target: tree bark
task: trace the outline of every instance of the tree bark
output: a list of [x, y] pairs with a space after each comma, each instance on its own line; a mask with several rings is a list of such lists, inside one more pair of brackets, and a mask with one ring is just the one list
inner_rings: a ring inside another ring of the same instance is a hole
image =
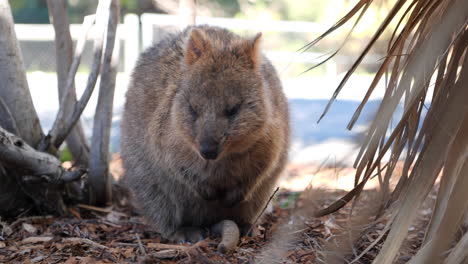
[[36, 146], [43, 136], [43, 134], [37, 114], [34, 108], [27, 81], [21, 53], [14, 29], [14, 25], [10, 7], [8, 0], [0, 0], [0, 92], [0, 96], [15, 120], [19, 135], [23, 139], [32, 146]]
[[2, 99], [0, 96], [0, 126], [4, 126], [7, 131], [14, 134], [19, 134], [19, 131], [14, 118], [11, 112], [6, 104]]
[[[70, 32], [66, 2], [63, 0], [47, 0], [50, 22], [54, 25], [55, 35], [56, 59], [56, 67], [58, 83], [59, 101], [60, 102], [66, 93], [68, 73], [73, 59], [73, 45]], [[80, 120], [78, 120], [75, 126], [66, 139], [66, 143], [77, 165], [87, 166], [89, 158], [89, 149]], [[67, 114], [71, 113], [73, 109], [73, 105], [76, 104], [76, 92], [74, 83], [66, 99], [65, 112]]]
[[41, 210], [62, 214], [66, 214], [66, 208], [63, 201], [64, 189], [64, 183], [79, 180], [86, 170], [81, 168], [71, 171], [66, 170], [61, 166], [61, 162], [54, 156], [47, 153], [37, 151], [26, 143], [24, 140], [12, 134], [0, 127], [0, 182], [0, 216], [14, 216], [21, 212], [35, 207]]
[[6, 218], [10, 217], [14, 217], [28, 210], [32, 207], [32, 202], [29, 198], [21, 189], [21, 187], [16, 180], [16, 175], [10, 171], [7, 171], [0, 163], [0, 216]]
[[18, 168], [26, 174], [24, 175], [30, 175], [52, 183], [59, 183], [70, 182], [78, 179], [87, 170], [79, 169], [76, 171], [68, 171], [63, 168], [59, 159], [52, 155], [42, 152], [36, 150], [30, 146], [22, 139], [10, 133], [1, 127], [0, 128], [0, 159], [4, 167], [9, 168]]
[[113, 106], [114, 94], [117, 70], [119, 47], [118, 39], [116, 44], [116, 31], [119, 20], [119, 0], [112, 0], [107, 31], [106, 40], [99, 91], [99, 95], [94, 120], [92, 141], [91, 148], [91, 155], [89, 163], [89, 179], [91, 198], [91, 203], [101, 205], [106, 203], [112, 201], [112, 197], [111, 186], [112, 180], [109, 174], [108, 161], [109, 163], [109, 145]]

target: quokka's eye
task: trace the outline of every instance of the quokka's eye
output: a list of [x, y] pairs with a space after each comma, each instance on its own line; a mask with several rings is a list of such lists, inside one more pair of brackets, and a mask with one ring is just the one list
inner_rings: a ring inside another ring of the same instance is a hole
[[230, 108], [225, 109], [224, 113], [226, 117], [231, 118], [235, 117], [238, 113], [240, 108], [240, 104], [238, 104]]
[[194, 121], [195, 120], [198, 118], [198, 114], [194, 108], [190, 105], [189, 106], [189, 110], [191, 115]]

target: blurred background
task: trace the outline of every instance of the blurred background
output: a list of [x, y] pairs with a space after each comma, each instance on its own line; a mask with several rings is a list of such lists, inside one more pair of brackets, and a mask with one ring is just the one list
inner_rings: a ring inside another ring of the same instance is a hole
[[[335, 180], [327, 183], [329, 188], [350, 189], [353, 184], [354, 170], [351, 169], [360, 139], [383, 95], [384, 83], [378, 85], [356, 126], [350, 132], [345, 128], [367, 90], [387, 48], [386, 44], [391, 35], [381, 37], [381, 43], [374, 47], [340, 94], [327, 115], [318, 123], [319, 118], [337, 86], [384, 18], [394, 1], [380, 0], [367, 11], [358, 26], [348, 35], [353, 26], [353, 20], [311, 48], [302, 48], [328, 29], [356, 4], [355, 0], [199, 0], [196, 3], [196, 23], [218, 25], [245, 36], [252, 36], [259, 31], [263, 33], [263, 50], [274, 64], [282, 80], [285, 92], [289, 100], [293, 131], [289, 170], [289, 174], [294, 180], [285, 183], [289, 189], [303, 189], [318, 171], [327, 171]], [[17, 37], [20, 43], [32, 97], [44, 130], [49, 131], [58, 108], [57, 80], [55, 65], [54, 31], [49, 22], [46, 0], [15, 0], [10, 2], [13, 10]], [[183, 26], [178, 15], [181, 8], [179, 0], [121, 0], [121, 23], [116, 34], [119, 41], [119, 68], [114, 105], [114, 113], [111, 137], [111, 153], [119, 153], [120, 117], [130, 73], [139, 53], [169, 32], [180, 30]], [[68, 0], [72, 39], [77, 39], [84, 16], [95, 13], [97, 1], [90, 0]], [[93, 31], [86, 46], [79, 71], [76, 76], [76, 87], [78, 95], [83, 91], [91, 63]], [[95, 92], [82, 117], [85, 132], [90, 137], [97, 96]], [[335, 56], [319, 67], [310, 69], [338, 50]], [[347, 38], [348, 44], [341, 48]], [[370, 188], [374, 186], [370, 183], [365, 186]]]

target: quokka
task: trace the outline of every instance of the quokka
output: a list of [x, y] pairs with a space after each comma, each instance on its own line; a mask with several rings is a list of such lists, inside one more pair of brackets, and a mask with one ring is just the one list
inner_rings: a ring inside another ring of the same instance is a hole
[[195, 241], [203, 238], [204, 230], [225, 219], [233, 220], [244, 232], [249, 229], [267, 202], [287, 161], [290, 129], [287, 101], [283, 93], [281, 83], [273, 66], [260, 50], [261, 33], [248, 40], [221, 28], [206, 26], [194, 26], [167, 38], [142, 53], [132, 75], [126, 99], [122, 123], [122, 156], [125, 173], [124, 183], [133, 191], [137, 204], [148, 221], [163, 237], [177, 241], [184, 240]]

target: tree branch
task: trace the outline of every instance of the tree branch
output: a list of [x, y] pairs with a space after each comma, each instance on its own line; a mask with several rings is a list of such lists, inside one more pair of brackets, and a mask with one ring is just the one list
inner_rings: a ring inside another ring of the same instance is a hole
[[[77, 42], [74, 56], [73, 61], [68, 72], [68, 75], [66, 83], [65, 93], [62, 97], [60, 101], [60, 107], [55, 120], [52, 127], [47, 136], [43, 137], [38, 147], [38, 150], [43, 151], [47, 151], [51, 147], [51, 143], [55, 141], [57, 136], [58, 130], [61, 127], [65, 126], [66, 117], [70, 115], [71, 111], [67, 116], [66, 106], [67, 102], [66, 98], [68, 98], [74, 86], [74, 79], [79, 66], [81, 60], [81, 56], [86, 42], [88, 33], [95, 20], [95, 15], [90, 15], [85, 17], [82, 26], [82, 31], [80, 36]], [[56, 146], [53, 143], [52, 146]]]
[[[68, 95], [65, 102], [65, 114], [68, 115], [73, 109], [73, 105], [76, 104], [76, 92], [74, 82], [75, 70], [71, 82], [70, 92], [66, 94], [67, 88], [67, 81], [68, 75], [73, 58], [73, 44], [70, 32], [67, 9], [66, 2], [65, 0], [47, 0], [50, 22], [54, 25], [55, 37], [56, 63], [59, 98], [59, 102], [63, 99], [65, 94]], [[75, 126], [67, 137], [66, 142], [69, 149], [76, 163], [80, 165], [87, 166], [89, 157], [89, 149], [80, 120], [78, 120]]]
[[116, 32], [119, 21], [119, 0], [112, 0], [106, 36], [106, 43], [103, 58], [102, 72], [100, 81], [99, 94], [95, 115], [93, 129], [93, 134], [91, 148], [91, 158], [89, 162], [89, 181], [91, 189], [91, 202], [94, 204], [104, 204], [112, 199], [111, 192], [111, 181], [108, 170], [110, 129], [112, 118], [113, 103], [118, 61], [119, 43], [116, 43]]
[[[107, 27], [109, 12], [109, 8], [111, 0], [100, 0], [97, 8], [96, 17], [96, 24], [97, 30], [102, 33], [94, 40], [94, 54], [91, 71], [88, 77], [86, 88], [79, 101], [75, 104], [72, 114], [67, 116], [64, 114], [65, 102], [62, 100], [60, 109], [51, 131], [49, 132], [48, 137], [50, 137], [50, 143], [57, 148], [62, 144], [64, 140], [80, 117], [90, 98], [94, 89], [100, 71], [102, 55], [104, 34]], [[71, 84], [66, 86], [70, 88]], [[70, 90], [70, 89], [67, 90], [67, 94]]]
[[93, 133], [91, 148], [91, 158], [89, 162], [89, 181], [91, 189], [91, 193], [92, 203], [99, 204], [104, 204], [108, 201], [112, 200], [111, 180], [109, 176], [109, 145], [110, 131], [112, 120], [112, 111], [114, 99], [115, 82], [117, 74], [118, 55], [119, 49], [119, 44], [116, 39], [117, 26], [119, 22], [120, 12], [120, 5], [119, 0], [112, 0], [106, 36], [106, 42], [103, 61], [98, 101], [94, 118]]
[[0, 160], [3, 166], [8, 167], [19, 167], [26, 171], [26, 174], [41, 178], [49, 182], [56, 183], [62, 183], [77, 180], [87, 171], [80, 168], [73, 171], [65, 170], [61, 165], [60, 161], [55, 157], [47, 153], [37, 151], [26, 143], [24, 140], [8, 132], [4, 128], [0, 127]]

